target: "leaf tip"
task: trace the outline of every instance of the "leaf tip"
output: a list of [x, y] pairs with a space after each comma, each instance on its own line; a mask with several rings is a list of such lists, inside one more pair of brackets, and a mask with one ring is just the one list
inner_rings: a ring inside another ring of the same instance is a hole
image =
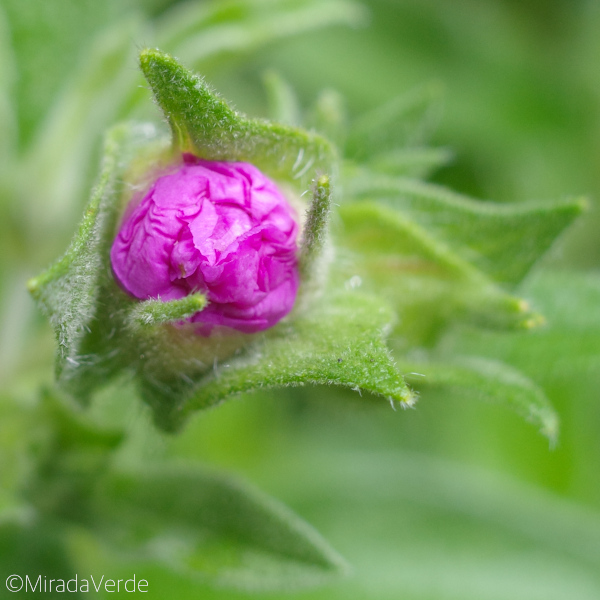
[[544, 316], [538, 313], [531, 313], [529, 317], [520, 323], [521, 328], [526, 330], [530, 330], [538, 328], [544, 326], [547, 322]]
[[590, 200], [586, 197], [579, 197], [573, 200], [573, 205], [578, 214], [581, 214], [589, 210], [591, 205]]
[[330, 177], [327, 175], [322, 175], [318, 177], [317, 182], [317, 187], [322, 188], [326, 188], [328, 189], [330, 185]]
[[151, 48], [146, 48], [140, 52], [139, 58], [139, 62], [142, 69], [145, 72], [152, 67], [154, 63], [158, 60], [163, 60], [169, 56], [157, 49]]
[[31, 295], [35, 297], [39, 292], [40, 286], [40, 278], [38, 277], [33, 277], [28, 280], [26, 284], [26, 287], [28, 291]]
[[396, 409], [396, 404], [400, 406], [404, 410], [410, 409], [414, 408], [418, 400], [418, 394], [409, 388], [405, 388], [397, 395], [400, 397], [389, 397], [388, 399], [391, 405], [394, 410]]
[[541, 434], [548, 439], [551, 450], [552, 449], [556, 448], [559, 434], [559, 420], [557, 416], [554, 412], [546, 412], [541, 418], [542, 425], [540, 429]]

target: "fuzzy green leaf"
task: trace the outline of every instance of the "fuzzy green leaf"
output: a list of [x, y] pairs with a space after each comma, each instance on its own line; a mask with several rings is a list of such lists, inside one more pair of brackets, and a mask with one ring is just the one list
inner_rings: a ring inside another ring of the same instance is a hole
[[286, 386], [301, 386], [307, 384], [338, 385], [360, 392], [365, 391], [385, 398], [393, 405], [412, 406], [415, 398], [396, 367], [385, 341], [394, 317], [389, 308], [372, 297], [352, 292], [345, 292], [314, 299], [308, 308], [301, 306], [295, 310], [289, 322], [282, 323], [265, 334], [241, 339], [237, 336], [204, 340], [186, 329], [160, 328], [151, 338], [138, 338], [139, 350], [145, 358], [139, 364], [139, 380], [141, 394], [154, 411], [155, 421], [160, 428], [176, 432], [192, 413], [218, 404], [232, 396], [261, 389]]
[[268, 337], [258, 342], [242, 356], [221, 362], [214, 370], [199, 381], [182, 404], [175, 410], [174, 418], [180, 420], [196, 410], [217, 404], [232, 395], [261, 389], [285, 386], [299, 386], [307, 384], [337, 385], [382, 396], [392, 403], [404, 407], [413, 405], [415, 397], [406, 385], [385, 344], [385, 338], [394, 315], [385, 305], [371, 297], [352, 292], [325, 297], [306, 314], [300, 314], [287, 326], [280, 326]]
[[117, 189], [118, 161], [127, 132], [124, 128], [117, 128], [107, 137], [106, 150], [100, 177], [77, 233], [65, 255], [43, 274], [29, 281], [28, 288], [48, 316], [55, 330], [58, 342], [56, 371], [59, 382], [65, 383], [73, 377], [82, 378], [87, 371], [85, 363], [89, 357], [84, 348], [90, 329], [90, 324], [96, 317], [99, 292], [108, 277], [106, 260], [108, 249], [116, 224], [119, 195]]
[[552, 444], [556, 442], [559, 426], [558, 416], [543, 391], [535, 383], [515, 369], [499, 362], [473, 357], [463, 357], [446, 362], [427, 361], [413, 362], [402, 361], [401, 365], [404, 372], [413, 374], [405, 377], [418, 389], [441, 388], [445, 390], [451, 390], [464, 396], [471, 397], [507, 406], [538, 428], [542, 434], [548, 438]]
[[346, 572], [345, 563], [320, 535], [288, 509], [260, 492], [230, 478], [196, 469], [166, 465], [160, 468], [111, 473], [99, 485], [94, 498], [96, 527], [99, 534], [113, 544], [113, 554], [124, 551], [123, 559], [133, 563], [152, 562], [171, 568], [180, 576], [215, 585], [253, 590], [292, 589], [314, 585]]
[[411, 179], [368, 174], [364, 172], [353, 180], [347, 187], [355, 197], [386, 199], [398, 210], [436, 236], [465, 260], [470, 262], [497, 281], [508, 284], [518, 283], [553, 243], [561, 232], [585, 209], [586, 203], [580, 199], [549, 203], [523, 203], [512, 205], [476, 201], [438, 186]]
[[334, 147], [323, 137], [300, 129], [255, 119], [247, 119], [234, 111], [211, 91], [203, 79], [187, 70], [170, 56], [156, 50], [144, 50], [140, 57], [141, 68], [151, 87], [156, 99], [171, 127], [173, 134], [174, 147], [182, 151], [191, 151], [198, 156], [215, 160], [248, 161], [273, 176], [293, 181], [304, 177], [311, 180], [316, 172], [329, 172], [335, 157]]
[[163, 150], [153, 126], [136, 126], [122, 125], [113, 129], [107, 136], [102, 170], [78, 231], [64, 256], [41, 275], [28, 282], [29, 290], [48, 316], [57, 336], [58, 346], [56, 365], [57, 380], [61, 387], [84, 403], [94, 389], [102, 385], [131, 362], [137, 351], [125, 322], [126, 315], [133, 302], [116, 284], [111, 272], [109, 253], [120, 212], [122, 188], [127, 178], [126, 169], [135, 171], [140, 155], [143, 159], [146, 170]]

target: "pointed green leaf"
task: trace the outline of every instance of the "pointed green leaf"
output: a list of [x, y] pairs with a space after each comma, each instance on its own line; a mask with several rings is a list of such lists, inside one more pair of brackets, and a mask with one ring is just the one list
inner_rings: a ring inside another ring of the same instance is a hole
[[244, 117], [235, 112], [211, 91], [202, 78], [189, 72], [170, 56], [155, 50], [146, 50], [141, 53], [140, 64], [153, 92], [171, 127], [175, 147], [183, 151], [190, 151], [201, 157], [213, 160], [248, 161], [275, 177], [291, 180], [305, 179], [309, 180], [319, 171], [329, 172], [335, 155], [334, 147], [321, 136], [292, 127]]
[[317, 262], [323, 253], [327, 238], [329, 220], [331, 208], [331, 186], [329, 177], [324, 175], [319, 178], [314, 184], [313, 195], [304, 226], [299, 251], [299, 268], [301, 280], [305, 286], [310, 284], [312, 279], [317, 279], [319, 274], [314, 271], [318, 269]]
[[100, 484], [94, 498], [97, 532], [113, 544], [113, 556], [124, 550], [122, 560], [138, 563], [147, 561], [160, 564], [172, 569], [180, 576], [215, 585], [253, 590], [293, 589], [314, 585], [344, 573], [346, 569], [345, 563], [320, 535], [288, 509], [260, 492], [230, 478], [208, 472], [165, 464], [151, 470], [138, 469], [134, 472], [113, 472]]
[[372, 287], [389, 300], [399, 313], [400, 318], [396, 330], [405, 345], [431, 345], [450, 321], [469, 321], [488, 326], [508, 328], [530, 328], [539, 323], [540, 317], [533, 313], [526, 302], [510, 295], [499, 288], [487, 277], [457, 254], [443, 241], [399, 211], [380, 203], [363, 201], [344, 205], [339, 208], [341, 225], [336, 232], [336, 242], [353, 255], [350, 267], [340, 273], [349, 281], [359, 281], [368, 289]]
[[128, 315], [129, 322], [138, 326], [151, 326], [159, 324], [181, 321], [192, 316], [203, 309], [207, 304], [206, 296], [200, 293], [193, 293], [179, 300], [165, 301], [151, 299], [135, 304]]
[[393, 319], [392, 313], [385, 305], [371, 297], [351, 292], [324, 297], [305, 314], [298, 314], [290, 324], [278, 326], [266, 339], [258, 342], [239, 357], [223, 361], [197, 383], [180, 406], [174, 407], [173, 422], [175, 426], [194, 411], [217, 404], [230, 396], [260, 389], [287, 386], [301, 386], [307, 384], [338, 385], [358, 391], [365, 391], [385, 398], [393, 404], [398, 402], [402, 407], [413, 405], [415, 398], [404, 382], [385, 344], [385, 338]]
[[471, 397], [507, 406], [538, 428], [540, 432], [549, 439], [552, 444], [556, 442], [559, 428], [558, 416], [541, 388], [527, 377], [515, 369], [502, 363], [477, 357], [464, 357], [444, 362], [431, 361], [421, 362], [402, 361], [401, 366], [405, 373], [413, 373], [406, 376], [417, 389], [437, 388], [448, 389], [458, 392], [463, 396]]
[[346, 186], [354, 196], [386, 199], [405, 215], [435, 235], [464, 259], [470, 262], [499, 282], [510, 284], [518, 283], [553, 243], [557, 237], [584, 210], [586, 203], [581, 199], [549, 203], [523, 203], [511, 205], [476, 201], [438, 186], [411, 179], [388, 177], [363, 173]]
[[115, 203], [119, 200], [116, 189], [117, 157], [126, 132], [122, 129], [116, 129], [107, 139], [101, 174], [78, 231], [65, 255], [41, 275], [28, 281], [28, 287], [33, 296], [38, 300], [50, 319], [58, 338], [58, 356], [57, 371], [59, 375], [79, 361], [80, 347], [89, 322], [94, 318], [94, 302], [98, 295], [99, 279], [103, 276], [106, 266], [102, 261], [102, 254], [115, 227], [116, 221]]

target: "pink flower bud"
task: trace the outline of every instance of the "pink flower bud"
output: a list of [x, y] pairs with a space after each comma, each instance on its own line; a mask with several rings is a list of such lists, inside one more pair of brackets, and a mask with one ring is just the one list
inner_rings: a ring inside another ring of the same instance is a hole
[[209, 335], [215, 326], [226, 326], [248, 334], [272, 327], [292, 309], [299, 283], [296, 253], [297, 224], [294, 211], [275, 184], [251, 164], [206, 161], [185, 153], [183, 165], [175, 171], [158, 178], [138, 204], [129, 208], [111, 250], [113, 274], [124, 290], [138, 299], [159, 298], [164, 301], [179, 299], [198, 290], [207, 295], [209, 306], [191, 317], [201, 335]]

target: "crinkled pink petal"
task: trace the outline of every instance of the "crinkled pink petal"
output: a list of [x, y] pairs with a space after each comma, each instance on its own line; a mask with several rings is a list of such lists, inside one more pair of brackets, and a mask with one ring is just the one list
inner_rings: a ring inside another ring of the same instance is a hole
[[208, 336], [214, 328], [228, 327], [247, 333], [264, 330], [274, 325], [290, 311], [294, 303], [299, 283], [296, 256], [297, 223], [294, 211], [276, 186], [255, 167], [247, 163], [211, 162], [186, 154], [182, 164], [176, 170], [158, 178], [140, 201], [127, 212], [111, 249], [111, 261], [116, 280], [130, 294], [140, 299], [157, 298], [164, 300], [178, 299], [194, 291], [200, 291], [207, 294], [209, 306], [189, 319], [198, 325], [198, 333]]

